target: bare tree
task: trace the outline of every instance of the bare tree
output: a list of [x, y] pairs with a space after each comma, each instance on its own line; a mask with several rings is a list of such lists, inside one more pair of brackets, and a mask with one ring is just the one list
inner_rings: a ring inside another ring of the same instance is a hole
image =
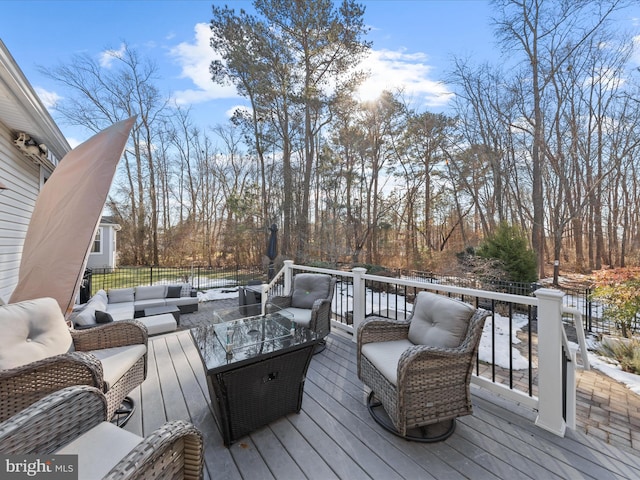
[[544, 218], [545, 206], [543, 190], [543, 171], [546, 161], [545, 128], [543, 105], [551, 81], [559, 68], [566, 68], [567, 62], [574, 50], [592, 37], [622, 2], [616, 0], [597, 2], [575, 2], [571, 0], [497, 0], [493, 3], [498, 7], [500, 14], [495, 20], [499, 37], [506, 47], [522, 53], [524, 57], [523, 69], [527, 72], [530, 82], [525, 84], [530, 90], [530, 102], [525, 105], [526, 109], [522, 113], [532, 128], [531, 160], [532, 164], [532, 200], [533, 210], [532, 243], [537, 256], [539, 274], [541, 278], [545, 276], [544, 233]]
[[[158, 244], [158, 207], [156, 189], [156, 166], [153, 145], [162, 126], [168, 100], [163, 98], [155, 85], [157, 69], [153, 63], [142, 60], [135, 50], [124, 44], [119, 51], [110, 50], [106, 53], [113, 60], [110, 67], [101, 66], [97, 61], [85, 54], [75, 55], [68, 65], [61, 65], [42, 72], [67, 87], [72, 94], [57, 106], [58, 111], [72, 124], [83, 126], [96, 132], [115, 122], [134, 115], [138, 117], [132, 132], [132, 141], [125, 153], [125, 171], [126, 181], [120, 185], [129, 199], [117, 210], [132, 208], [131, 214], [122, 217], [123, 222], [128, 219], [132, 222], [133, 242], [136, 246], [133, 261], [141, 264], [149, 260], [155, 264], [159, 263]], [[144, 247], [150, 230], [148, 244], [151, 248], [151, 257], [147, 258]]]

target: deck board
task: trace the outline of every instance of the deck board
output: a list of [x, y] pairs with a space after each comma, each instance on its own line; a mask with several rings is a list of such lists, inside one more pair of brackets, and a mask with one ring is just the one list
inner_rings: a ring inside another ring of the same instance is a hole
[[370, 416], [365, 405], [366, 392], [356, 373], [355, 344], [343, 333], [331, 333], [325, 351], [313, 357], [307, 376], [301, 414], [288, 415], [246, 436], [228, 448], [224, 446], [212, 413], [204, 369], [188, 331], [175, 332], [149, 339], [148, 374], [144, 383], [130, 394], [139, 407], [125, 429], [145, 436], [169, 418], [191, 421], [203, 432], [205, 443], [205, 478], [246, 479], [386, 479], [397, 478], [446, 479], [581, 478], [607, 479], [620, 478], [640, 478], [640, 460], [628, 450], [620, 449], [578, 432], [569, 431], [564, 439], [534, 426], [535, 413], [473, 385], [474, 415], [459, 419], [455, 434], [444, 442], [429, 444], [408, 442], [381, 429]]
[[[288, 418], [283, 418], [270, 425], [269, 428], [277, 438], [289, 457], [298, 465], [304, 478], [315, 480], [330, 480], [339, 478], [327, 463], [300, 432], [294, 428]], [[286, 475], [279, 478], [287, 478]], [[278, 452], [282, 455], [284, 452]]]

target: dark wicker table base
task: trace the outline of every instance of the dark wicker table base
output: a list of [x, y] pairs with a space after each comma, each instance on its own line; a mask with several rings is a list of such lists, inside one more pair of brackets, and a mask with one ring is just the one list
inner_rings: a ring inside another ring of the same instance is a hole
[[254, 362], [221, 372], [209, 372], [207, 376], [211, 399], [217, 423], [226, 446], [255, 430], [289, 413], [300, 413], [305, 376], [317, 342], [309, 342], [297, 348], [275, 353], [265, 358], [256, 358]]

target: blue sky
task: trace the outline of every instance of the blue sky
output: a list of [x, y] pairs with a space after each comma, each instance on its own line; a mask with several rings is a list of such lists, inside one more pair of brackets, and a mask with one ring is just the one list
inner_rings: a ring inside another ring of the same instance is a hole
[[[0, 37], [44, 102], [48, 104], [65, 95], [62, 87], [39, 73], [38, 66], [46, 68], [68, 61], [73, 54], [83, 52], [100, 59], [107, 49], [118, 50], [124, 41], [158, 65], [161, 79], [158, 83], [163, 93], [172, 95], [178, 103], [191, 106], [194, 121], [203, 128], [223, 123], [232, 109], [243, 102], [230, 87], [215, 86], [209, 79], [208, 66], [214, 54], [208, 44], [212, 2], [250, 10], [251, 2], [247, 0], [229, 0], [225, 2], [158, 0], [123, 1], [73, 0], [3, 0], [0, 21]], [[444, 112], [451, 97], [451, 89], [443, 82], [453, 55], [484, 61], [499, 62], [501, 57], [493, 35], [490, 2], [477, 0], [365, 0], [365, 22], [371, 29], [367, 39], [373, 42], [372, 56], [365, 65], [372, 71], [372, 78], [362, 91], [363, 96], [373, 97], [383, 89], [404, 87], [406, 94], [416, 107]], [[619, 17], [620, 29], [633, 31], [640, 39], [640, 7], [635, 7]], [[52, 112], [72, 146], [88, 138], [89, 133], [67, 125]]]

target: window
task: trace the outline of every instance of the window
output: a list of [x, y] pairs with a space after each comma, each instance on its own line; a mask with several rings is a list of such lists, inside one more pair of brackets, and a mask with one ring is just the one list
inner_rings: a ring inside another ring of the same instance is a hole
[[103, 228], [99, 227], [96, 232], [96, 233], [91, 251], [91, 253], [101, 254], [102, 252], [102, 242]]

